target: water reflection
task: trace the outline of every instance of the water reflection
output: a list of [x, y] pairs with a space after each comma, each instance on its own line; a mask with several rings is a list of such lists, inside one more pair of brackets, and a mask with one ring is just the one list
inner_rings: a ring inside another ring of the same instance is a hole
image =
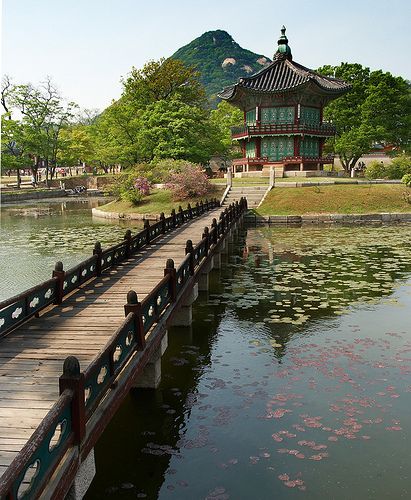
[[105, 219], [92, 219], [91, 209], [108, 201], [101, 199], [79, 199], [73, 200], [65, 199], [15, 205], [5, 205], [1, 206], [0, 231], [0, 277], [0, 301], [25, 290], [50, 277], [56, 261], [61, 260], [67, 269], [92, 254], [94, 243], [101, 240], [103, 247], [119, 241], [123, 238], [126, 228], [132, 226], [138, 230], [141, 226], [140, 222], [135, 223]]
[[289, 498], [302, 494], [308, 499], [329, 498], [408, 498], [411, 491], [409, 448], [411, 431], [409, 412], [411, 401], [411, 340], [409, 332], [411, 300], [411, 234], [409, 226], [383, 228], [252, 229], [242, 236], [236, 251], [222, 269], [211, 274], [210, 294], [202, 294], [195, 306], [193, 327], [169, 329], [169, 349], [163, 359], [163, 379], [158, 391], [136, 391], [129, 397], [96, 446], [97, 475], [86, 498], [155, 498], [168, 499]]

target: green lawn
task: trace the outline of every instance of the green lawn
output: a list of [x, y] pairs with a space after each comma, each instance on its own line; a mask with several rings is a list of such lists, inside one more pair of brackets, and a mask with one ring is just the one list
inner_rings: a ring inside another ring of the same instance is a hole
[[151, 194], [142, 201], [139, 205], [135, 206], [128, 202], [122, 201], [114, 201], [99, 207], [99, 210], [110, 212], [146, 214], [159, 214], [163, 211], [166, 216], [170, 215], [172, 209], [178, 210], [180, 204], [184, 210], [190, 202], [193, 207], [197, 201], [214, 198], [220, 199], [224, 190], [217, 186], [214, 191], [210, 195], [203, 197], [190, 199], [182, 201], [172, 201], [171, 192], [167, 190], [153, 190]]
[[[263, 203], [255, 212], [261, 215], [292, 215], [337, 213], [344, 214], [354, 214], [400, 212], [411, 212], [411, 189], [401, 185], [337, 185], [299, 188], [281, 189], [274, 188], [268, 195]], [[408, 193], [410, 202], [405, 201], [404, 193]]]

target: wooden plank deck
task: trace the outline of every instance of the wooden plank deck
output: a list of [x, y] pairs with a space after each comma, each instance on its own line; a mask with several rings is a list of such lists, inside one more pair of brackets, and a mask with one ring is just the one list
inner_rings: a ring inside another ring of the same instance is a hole
[[129, 289], [136, 290], [140, 302], [163, 277], [166, 260], [173, 257], [176, 269], [185, 257], [185, 245], [188, 238], [196, 245], [200, 241], [205, 226], [210, 226], [213, 218], [219, 216], [222, 208], [217, 208], [163, 236], [122, 263], [91, 282], [82, 286], [59, 307], [54, 308], [37, 318], [33, 318], [0, 341], [0, 478], [58, 398], [59, 394], [58, 378], [62, 373], [63, 359], [72, 354], [79, 359], [82, 371], [87, 367], [124, 320], [124, 306]]

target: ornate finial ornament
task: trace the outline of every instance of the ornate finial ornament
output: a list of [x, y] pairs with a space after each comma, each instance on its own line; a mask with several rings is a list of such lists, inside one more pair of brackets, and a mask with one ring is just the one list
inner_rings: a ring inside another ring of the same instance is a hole
[[281, 29], [281, 35], [279, 39], [278, 40], [278, 47], [277, 51], [274, 55], [274, 60], [283, 59], [287, 59], [291, 61], [292, 59], [292, 55], [290, 47], [288, 45], [288, 39], [286, 35], [285, 36], [286, 29], [287, 28], [283, 25]]

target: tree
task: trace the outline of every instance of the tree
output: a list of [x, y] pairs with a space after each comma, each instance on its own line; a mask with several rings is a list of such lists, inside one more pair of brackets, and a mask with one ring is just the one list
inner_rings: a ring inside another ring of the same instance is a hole
[[123, 80], [123, 92], [121, 98], [110, 105], [95, 122], [94, 131], [96, 159], [104, 169], [110, 163], [120, 163], [125, 167], [145, 161], [164, 158], [186, 159], [197, 162], [207, 161], [213, 152], [215, 139], [212, 125], [209, 121], [209, 112], [205, 107], [204, 91], [197, 79], [198, 75], [193, 68], [186, 67], [180, 60], [149, 61], [141, 70], [133, 68], [127, 78]]
[[26, 152], [23, 148], [26, 140], [23, 139], [27, 132], [26, 127], [19, 121], [12, 120], [8, 114], [4, 114], [1, 118], [1, 150], [2, 154], [1, 165], [1, 170], [2, 174], [6, 172], [15, 170], [17, 173], [17, 187], [20, 188], [20, 169], [25, 168], [27, 164], [28, 158]]
[[143, 108], [157, 101], [171, 99], [176, 97], [183, 103], [193, 106], [200, 106], [205, 104], [205, 93], [204, 89], [198, 80], [199, 74], [194, 68], [187, 66], [180, 60], [162, 58], [158, 61], [150, 61], [140, 70], [133, 67], [128, 77], [122, 81], [124, 90], [123, 97], [128, 99], [134, 103], [138, 108]]
[[214, 135], [208, 118], [209, 114], [207, 110], [181, 102], [180, 97], [176, 96], [167, 100], [160, 100], [148, 106], [142, 115], [139, 133], [141, 138], [141, 152], [146, 160], [166, 158], [183, 159], [198, 163], [207, 162], [215, 149]]
[[328, 104], [324, 111], [324, 118], [331, 120], [336, 125], [337, 131], [336, 138], [331, 140], [331, 145], [339, 157], [344, 168], [348, 173], [353, 168], [360, 157], [371, 149], [373, 142], [383, 142], [393, 144], [400, 149], [405, 149], [410, 146], [411, 104], [410, 85], [402, 78], [393, 76], [380, 70], [372, 72], [359, 64], [342, 63], [339, 67], [325, 66], [319, 69], [321, 73], [343, 79], [352, 85], [351, 91]]
[[88, 162], [92, 161], [94, 153], [94, 146], [93, 139], [91, 135], [90, 129], [91, 128], [83, 125], [77, 124], [76, 125], [65, 127], [61, 130], [57, 154], [57, 160], [59, 165], [71, 168], [84, 162]]
[[243, 112], [238, 108], [233, 106], [225, 101], [221, 101], [218, 105], [216, 109], [212, 110], [210, 116], [210, 121], [215, 130], [217, 135], [216, 140], [216, 144], [218, 141], [220, 146], [216, 152], [223, 157], [229, 159], [242, 156], [238, 144], [239, 143], [233, 143], [231, 136], [231, 132], [230, 128], [233, 126], [242, 125], [243, 121]]
[[22, 149], [17, 146], [17, 142], [20, 138], [20, 133], [21, 131], [17, 125], [17, 123], [12, 120], [10, 98], [11, 98], [14, 86], [11, 81], [10, 77], [6, 75], [3, 76], [1, 90], [1, 104], [4, 110], [4, 114], [1, 117], [1, 150], [2, 154], [1, 169], [2, 172], [13, 170], [16, 170], [17, 180], [17, 188], [20, 188], [21, 181], [20, 174], [20, 168], [24, 165]]
[[43, 162], [46, 168], [46, 181], [54, 176], [59, 148], [60, 134], [63, 127], [70, 123], [74, 116], [74, 112], [77, 107], [74, 103], [65, 104], [49, 78], [38, 87], [28, 84], [14, 86], [10, 92], [9, 97], [10, 107], [18, 112], [22, 117], [19, 128], [20, 132], [17, 143], [18, 149], [27, 153], [33, 161], [31, 167], [33, 174], [37, 175], [38, 168]]

